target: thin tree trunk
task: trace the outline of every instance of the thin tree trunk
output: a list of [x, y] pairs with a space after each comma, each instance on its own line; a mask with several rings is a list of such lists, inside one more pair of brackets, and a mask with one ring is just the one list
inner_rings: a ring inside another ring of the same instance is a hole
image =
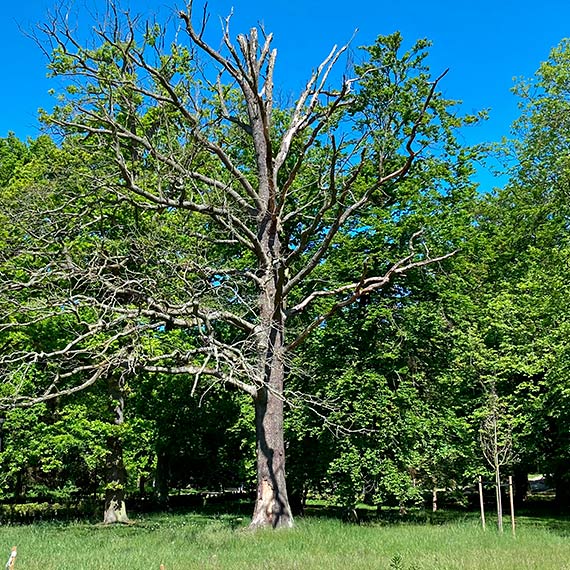
[[498, 528], [499, 532], [503, 533], [503, 517], [502, 500], [501, 489], [500, 472], [500, 468], [498, 464], [496, 464], [495, 469], [495, 478], [496, 494], [497, 506]]
[[[126, 509], [125, 496], [126, 471], [124, 466], [122, 441], [119, 434], [114, 430], [108, 439], [108, 451], [106, 465], [106, 482], [104, 516], [104, 524], [123, 523], [129, 523]], [[124, 421], [124, 397], [120, 378], [113, 377], [109, 379], [109, 392], [113, 402], [114, 426], [118, 428]]]
[[567, 512], [570, 507], [570, 486], [569, 465], [565, 462], [560, 462], [560, 465], [556, 469], [553, 475], [555, 490], [555, 498], [554, 505], [562, 512]]
[[16, 476], [16, 480], [14, 490], [14, 503], [16, 504], [20, 502], [22, 498], [24, 488], [22, 472], [20, 471], [19, 470]]

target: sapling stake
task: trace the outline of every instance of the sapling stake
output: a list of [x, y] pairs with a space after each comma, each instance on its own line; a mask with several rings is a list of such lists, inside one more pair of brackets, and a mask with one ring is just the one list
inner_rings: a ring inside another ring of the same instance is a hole
[[482, 476], [479, 476], [478, 488], [479, 490], [480, 509], [482, 526], [483, 530], [486, 530], [486, 525], [484, 507], [483, 491]]
[[509, 490], [510, 508], [511, 522], [512, 534], [514, 538], [516, 534], [515, 527], [514, 502], [513, 484], [513, 480], [512, 476], [509, 476]]
[[10, 556], [6, 564], [6, 569], [9, 570], [14, 570], [15, 566], [15, 562], [17, 554], [17, 547], [13, 545]]

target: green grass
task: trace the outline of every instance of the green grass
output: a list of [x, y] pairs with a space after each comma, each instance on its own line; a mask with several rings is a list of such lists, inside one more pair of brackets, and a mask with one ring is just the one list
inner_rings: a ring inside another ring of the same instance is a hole
[[[161, 562], [169, 570], [214, 569], [344, 570], [361, 569], [427, 570], [444, 569], [517, 569], [570, 569], [570, 520], [548, 518], [521, 518], [515, 539], [507, 532], [500, 537], [493, 527], [483, 532], [473, 517], [435, 525], [425, 524], [380, 524], [352, 525], [332, 519], [300, 519], [293, 530], [252, 532], [246, 530], [247, 520], [231, 515], [212, 516], [186, 514], [150, 517], [136, 521], [133, 525], [108, 528], [96, 525], [47, 523], [25, 526], [0, 526], [0, 555], [7, 559], [12, 545], [18, 545], [17, 570], [158, 570]], [[0, 558], [0, 567], [6, 561]]]

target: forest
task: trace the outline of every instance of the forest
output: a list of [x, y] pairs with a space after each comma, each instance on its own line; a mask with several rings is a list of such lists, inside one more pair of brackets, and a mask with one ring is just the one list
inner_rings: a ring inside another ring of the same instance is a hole
[[[570, 350], [567, 340], [570, 327], [570, 41], [563, 40], [530, 78], [518, 80], [513, 94], [520, 102], [520, 116], [502, 142], [465, 146], [461, 133], [485, 120], [485, 114], [461, 115], [459, 102], [445, 98], [446, 73], [431, 75], [427, 39], [408, 45], [398, 32], [361, 49], [349, 74], [339, 78], [348, 46], [333, 49], [293, 100], [280, 95], [271, 35], [258, 28], [234, 37], [229, 23], [214, 43], [205, 38], [206, 18], [189, 5], [167, 23], [144, 22], [116, 9], [85, 38], [59, 12], [43, 25], [36, 40], [49, 55], [49, 72], [62, 86], [53, 110], [41, 112], [45, 135], [24, 141], [11, 134], [0, 141], [0, 519], [50, 517], [66, 509], [99, 516], [105, 523], [128, 522], [130, 511], [198, 504], [206, 497], [237, 497], [251, 505], [251, 527], [287, 527], [314, 500], [350, 515], [360, 504], [403, 513], [421, 506], [474, 506], [477, 481], [513, 476], [517, 506], [525, 503], [531, 474], [545, 477], [560, 511], [570, 508]], [[482, 187], [474, 182], [476, 169], [491, 156], [504, 166], [501, 187]]]

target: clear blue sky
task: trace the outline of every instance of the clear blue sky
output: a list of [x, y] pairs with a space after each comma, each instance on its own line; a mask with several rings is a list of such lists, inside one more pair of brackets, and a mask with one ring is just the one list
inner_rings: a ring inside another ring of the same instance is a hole
[[[517, 100], [510, 92], [514, 77], [531, 75], [563, 37], [570, 36], [570, 2], [566, 0], [545, 0], [539, 3], [528, 0], [438, 0], [426, 1], [374, 0], [329, 1], [311, 0], [209, 0], [211, 32], [219, 30], [219, 16], [226, 16], [233, 7], [232, 31], [236, 34], [247, 30], [258, 22], [263, 22], [266, 30], [274, 33], [278, 56], [276, 80], [285, 92], [296, 92], [314, 67], [323, 59], [335, 43], [343, 44], [350, 39], [355, 29], [359, 30], [353, 42], [354, 46], [372, 43], [377, 35], [400, 30], [408, 44], [421, 37], [427, 37], [434, 42], [429, 61], [434, 75], [450, 67], [442, 87], [448, 97], [462, 100], [466, 112], [490, 108], [490, 119], [485, 125], [470, 129], [464, 136], [467, 143], [497, 140], [509, 133], [509, 126], [517, 114]], [[36, 117], [38, 107], [50, 108], [51, 100], [47, 92], [53, 85], [46, 77], [45, 58], [33, 41], [26, 37], [19, 28], [28, 30], [44, 19], [48, 9], [61, 0], [7, 0], [2, 9], [0, 43], [2, 88], [0, 92], [0, 137], [13, 130], [20, 138], [39, 135], [39, 126]], [[168, 14], [171, 8], [182, 3], [174, 0], [124, 0], [121, 5], [127, 5], [135, 12]], [[103, 4], [103, 0], [77, 0], [75, 9], [86, 14], [89, 7]], [[481, 172], [481, 184], [492, 184], [488, 176]], [[196, 11], [203, 3], [195, 0]]]

